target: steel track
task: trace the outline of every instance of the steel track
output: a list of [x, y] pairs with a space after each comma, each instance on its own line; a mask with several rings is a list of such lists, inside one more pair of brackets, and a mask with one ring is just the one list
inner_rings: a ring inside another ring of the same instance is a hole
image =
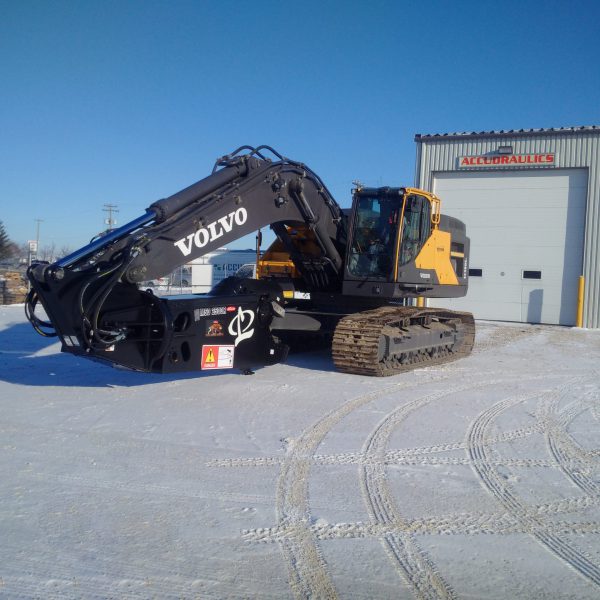
[[[471, 353], [475, 336], [475, 326], [472, 314], [432, 308], [387, 306], [350, 315], [341, 319], [337, 326], [333, 337], [332, 350], [333, 361], [337, 369], [342, 372], [373, 376], [389, 376], [412, 370], [417, 367], [440, 365], [465, 357]], [[380, 358], [379, 354], [380, 338], [385, 335], [391, 335], [413, 341], [422, 333], [429, 335], [431, 328], [445, 327], [453, 329], [456, 333], [456, 340], [452, 345], [442, 340], [439, 345], [416, 351], [409, 350]]]

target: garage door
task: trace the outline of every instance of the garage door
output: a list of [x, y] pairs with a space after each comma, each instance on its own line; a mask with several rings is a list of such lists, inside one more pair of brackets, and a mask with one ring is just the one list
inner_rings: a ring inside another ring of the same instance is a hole
[[587, 185], [587, 169], [560, 169], [554, 170], [453, 173], [441, 173], [434, 176], [434, 191], [442, 200], [442, 211], [465, 222], [471, 242], [469, 292], [465, 298], [448, 300], [430, 300], [428, 304], [473, 312], [476, 318], [524, 322], [575, 325], [578, 279], [582, 271]]

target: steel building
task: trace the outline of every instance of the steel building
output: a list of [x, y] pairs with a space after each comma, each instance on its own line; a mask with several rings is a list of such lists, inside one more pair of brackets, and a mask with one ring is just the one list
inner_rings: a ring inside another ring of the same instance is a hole
[[441, 198], [443, 212], [465, 221], [471, 242], [469, 292], [465, 298], [448, 300], [430, 300], [429, 304], [474, 312], [476, 318], [525, 322], [570, 325], [576, 324], [579, 277], [584, 276], [583, 327], [600, 329], [600, 125], [586, 127], [417, 135], [416, 186], [433, 192]]

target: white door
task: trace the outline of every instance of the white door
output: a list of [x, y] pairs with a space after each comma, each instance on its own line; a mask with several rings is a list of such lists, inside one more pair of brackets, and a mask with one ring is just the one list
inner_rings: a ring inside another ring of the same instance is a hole
[[587, 169], [558, 169], [548, 170], [465, 172], [439, 173], [434, 176], [434, 192], [442, 199], [442, 212], [465, 222], [471, 243], [469, 290], [466, 298], [428, 301], [430, 306], [440, 306], [473, 312], [476, 318], [513, 321], [571, 325], [575, 324], [578, 280], [582, 270], [587, 184]]

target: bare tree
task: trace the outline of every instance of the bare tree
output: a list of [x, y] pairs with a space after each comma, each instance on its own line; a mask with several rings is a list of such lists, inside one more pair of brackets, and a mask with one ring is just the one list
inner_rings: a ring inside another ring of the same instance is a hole
[[57, 251], [55, 242], [50, 243], [52, 244], [48, 244], [38, 249], [38, 253], [37, 257], [39, 260], [46, 261], [51, 263], [56, 261], [57, 255]]

